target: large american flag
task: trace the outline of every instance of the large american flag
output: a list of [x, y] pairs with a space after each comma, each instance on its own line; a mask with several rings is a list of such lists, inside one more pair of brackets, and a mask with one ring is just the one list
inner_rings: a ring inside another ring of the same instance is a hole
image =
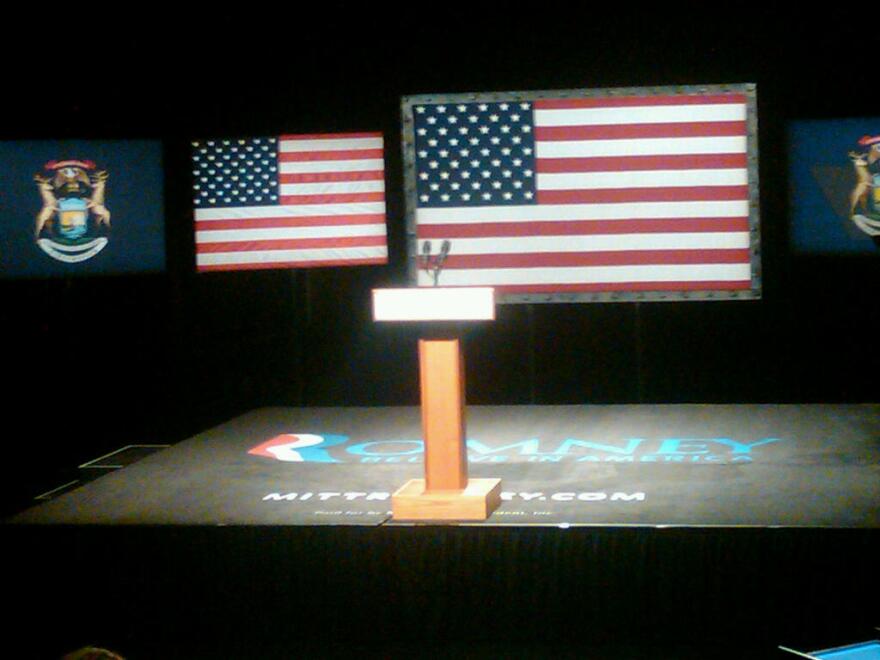
[[296, 135], [240, 139], [216, 139], [192, 143], [193, 182], [197, 271], [379, 264], [387, 262], [383, 142], [381, 134]]
[[[416, 258], [438, 253], [445, 242], [449, 250], [436, 283], [443, 285], [491, 285], [501, 294], [535, 294], [617, 292], [748, 292], [754, 289], [750, 213], [748, 101], [745, 91], [706, 94], [626, 95], [518, 100], [427, 102], [411, 101], [414, 158]], [[430, 269], [418, 268], [418, 285], [435, 284]]]

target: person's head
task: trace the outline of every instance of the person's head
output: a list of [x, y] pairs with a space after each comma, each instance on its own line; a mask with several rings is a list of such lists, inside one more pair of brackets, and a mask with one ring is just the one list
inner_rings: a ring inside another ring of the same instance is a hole
[[95, 647], [84, 647], [63, 656], [61, 660], [125, 660], [122, 656], [106, 649]]

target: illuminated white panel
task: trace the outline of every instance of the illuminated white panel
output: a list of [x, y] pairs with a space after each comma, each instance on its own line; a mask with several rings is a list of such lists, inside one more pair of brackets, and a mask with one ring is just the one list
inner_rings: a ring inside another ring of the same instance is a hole
[[494, 289], [490, 287], [428, 287], [424, 288], [373, 289], [373, 316], [375, 321], [473, 321], [494, 320], [495, 314]]

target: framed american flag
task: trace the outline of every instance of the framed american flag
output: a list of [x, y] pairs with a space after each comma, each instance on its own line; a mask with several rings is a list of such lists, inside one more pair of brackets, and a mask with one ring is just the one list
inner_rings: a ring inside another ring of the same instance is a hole
[[555, 302], [756, 299], [761, 295], [756, 86], [743, 85], [488, 93], [410, 96], [402, 98], [404, 163], [410, 279], [420, 286], [494, 286], [500, 302]]

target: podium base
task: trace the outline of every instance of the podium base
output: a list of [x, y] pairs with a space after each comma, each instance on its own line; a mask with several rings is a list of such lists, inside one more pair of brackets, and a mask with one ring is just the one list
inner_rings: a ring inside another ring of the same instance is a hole
[[473, 478], [468, 480], [466, 488], [462, 490], [437, 490], [426, 492], [425, 479], [411, 479], [392, 495], [392, 517], [396, 520], [429, 521], [459, 521], [484, 520], [501, 504], [501, 478]]

